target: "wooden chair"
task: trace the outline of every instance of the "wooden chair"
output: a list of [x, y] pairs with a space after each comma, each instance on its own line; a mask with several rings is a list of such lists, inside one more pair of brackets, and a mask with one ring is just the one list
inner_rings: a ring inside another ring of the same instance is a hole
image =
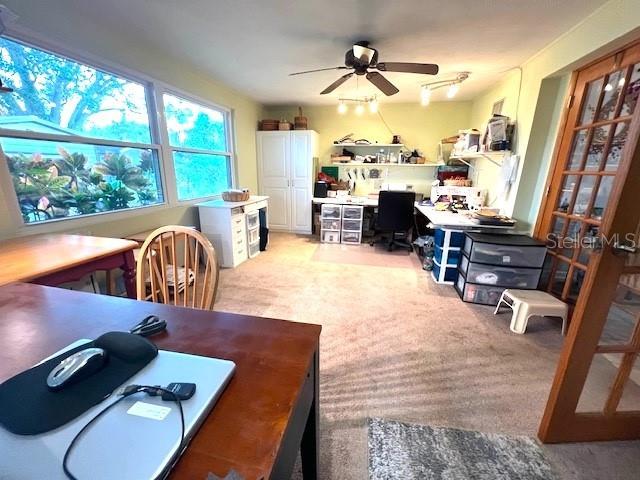
[[191, 227], [168, 225], [154, 230], [143, 243], [137, 259], [137, 300], [149, 300], [155, 302], [202, 309], [212, 309], [217, 291], [219, 270], [216, 253], [212, 244], [203, 234]]

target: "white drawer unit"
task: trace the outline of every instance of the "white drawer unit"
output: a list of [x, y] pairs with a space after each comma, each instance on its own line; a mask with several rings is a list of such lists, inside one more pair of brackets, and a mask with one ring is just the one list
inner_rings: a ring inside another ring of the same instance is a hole
[[205, 202], [197, 205], [199, 212], [201, 232], [207, 236], [214, 246], [220, 267], [233, 268], [246, 260], [255, 256], [260, 252], [260, 232], [259, 209], [267, 207], [267, 197], [252, 196], [247, 202], [227, 202], [220, 200]]
[[340, 243], [340, 236], [342, 213], [342, 206], [340, 205], [323, 204], [321, 208], [320, 223], [321, 230], [320, 237], [322, 243]]
[[341, 243], [346, 244], [357, 244], [361, 243], [362, 234], [363, 214], [364, 208], [363, 206], [349, 205], [344, 205], [342, 211], [342, 220]]

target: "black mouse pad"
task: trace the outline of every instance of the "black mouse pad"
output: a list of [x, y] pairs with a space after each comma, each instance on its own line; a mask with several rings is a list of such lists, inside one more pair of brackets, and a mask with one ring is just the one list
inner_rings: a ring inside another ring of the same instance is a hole
[[[158, 351], [155, 345], [143, 337], [124, 332], [109, 332], [92, 341], [65, 352], [9, 379], [0, 385], [0, 424], [10, 432], [21, 435], [32, 435], [44, 433], [57, 428], [74, 419], [102, 401], [157, 356]], [[65, 387], [58, 391], [53, 391], [48, 388], [46, 380], [52, 369], [64, 359], [76, 352], [91, 347], [102, 348], [107, 351], [108, 358], [104, 367], [90, 377]]]

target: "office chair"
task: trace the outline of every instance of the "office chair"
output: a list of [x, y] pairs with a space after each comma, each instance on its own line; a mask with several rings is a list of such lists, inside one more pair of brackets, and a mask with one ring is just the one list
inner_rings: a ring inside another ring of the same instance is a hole
[[[413, 249], [411, 243], [410, 232], [414, 224], [414, 212], [415, 192], [407, 191], [386, 191], [384, 190], [379, 192], [378, 214], [375, 227], [376, 232], [386, 233], [390, 234], [387, 245], [387, 250], [392, 251], [395, 245], [407, 248], [410, 253]], [[375, 239], [369, 243], [372, 246], [377, 243]]]

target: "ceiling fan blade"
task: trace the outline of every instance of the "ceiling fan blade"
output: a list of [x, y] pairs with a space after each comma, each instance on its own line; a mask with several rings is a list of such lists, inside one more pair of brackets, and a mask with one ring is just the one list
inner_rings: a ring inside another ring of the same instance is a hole
[[381, 71], [396, 72], [411, 73], [435, 75], [438, 73], [439, 69], [438, 65], [434, 64], [411, 63], [403, 62], [379, 62], [376, 66], [377, 69]]
[[289, 76], [293, 76], [298, 75], [310, 73], [325, 71], [337, 70], [348, 69], [348, 67], [344, 66], [339, 66], [337, 67], [333, 67], [317, 69], [292, 73], [289, 74]]
[[339, 78], [320, 93], [322, 95], [330, 93], [349, 79], [353, 74], [353, 72], [346, 74]]
[[365, 77], [386, 95], [390, 96], [395, 94], [399, 92], [398, 88], [397, 88], [383, 76], [377, 72], [368, 72]]

